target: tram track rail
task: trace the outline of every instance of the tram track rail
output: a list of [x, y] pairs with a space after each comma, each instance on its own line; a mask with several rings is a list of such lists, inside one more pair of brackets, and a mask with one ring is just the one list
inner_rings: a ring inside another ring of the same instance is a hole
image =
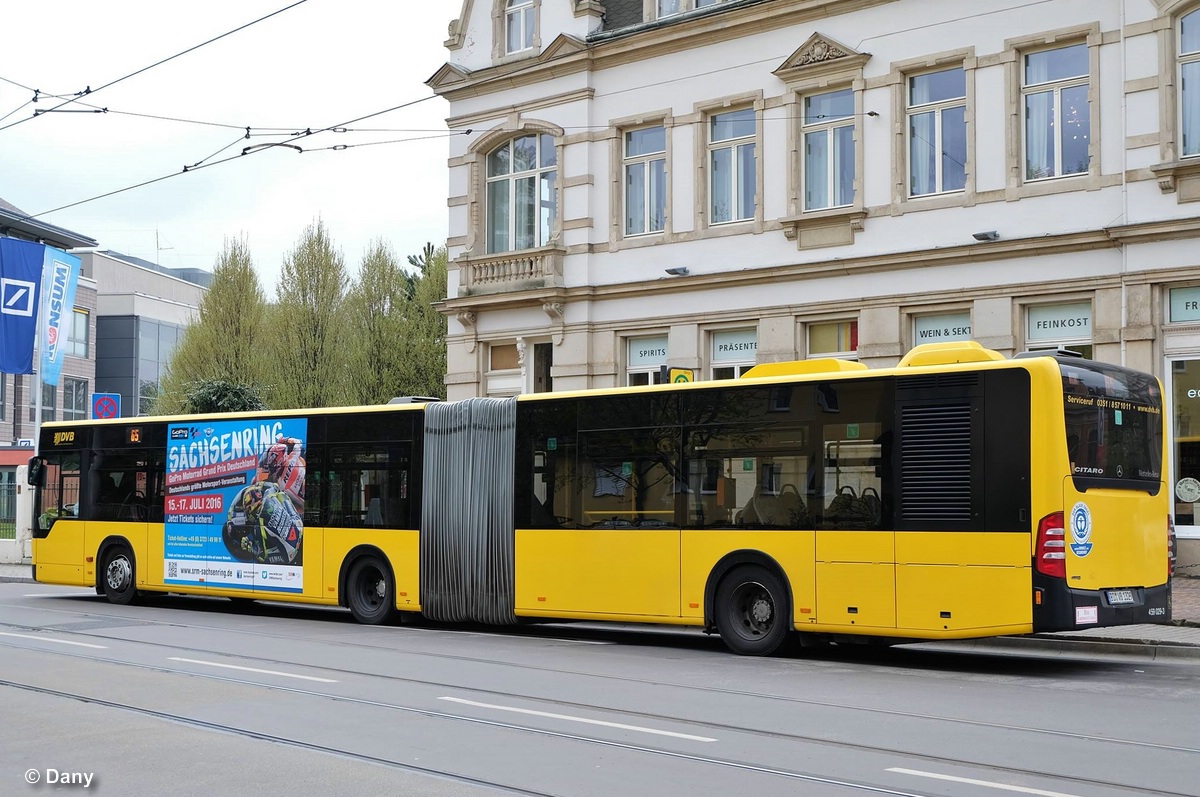
[[[431, 680], [301, 664], [297, 662], [238, 655], [240, 661], [315, 669], [362, 678], [472, 692], [502, 698], [514, 698], [562, 708], [692, 726], [873, 754], [899, 756], [907, 760], [975, 769], [999, 775], [1042, 778], [1089, 789], [1100, 787], [1138, 795], [1162, 797], [1195, 797], [1194, 794], [1100, 779], [848, 741], [612, 707]], [[62, 650], [48, 650], [0, 638], [0, 647], [201, 679], [234, 685], [254, 687], [293, 695], [402, 712], [440, 720], [462, 722], [616, 748], [755, 773], [897, 797], [922, 797], [922, 793], [824, 777], [813, 773], [762, 766], [753, 763], [571, 733], [324, 691], [147, 663], [132, 662], [106, 656]], [[76, 693], [0, 678], [0, 685], [59, 696], [193, 725], [369, 761], [419, 773], [458, 778], [454, 773], [443, 772], [244, 728], [185, 717], [81, 693]], [[1200, 749], [1037, 729], [978, 721], [965, 721], [971, 725], [1010, 731], [1045, 732], [1085, 741], [1153, 748], [1200, 755]], [[850, 710], [863, 710], [926, 720], [957, 722], [961, 720], [911, 712], [867, 708], [828, 701], [794, 700], [799, 703]], [[792, 699], [776, 695], [621, 678], [643, 684], [778, 700]], [[134, 644], [228, 657], [236, 654], [134, 640]], [[542, 793], [465, 777], [461, 781], [542, 797]], [[588, 675], [571, 671], [536, 668], [557, 673]], [[93, 634], [85, 635], [107, 640], [129, 642]], [[493, 662], [471, 658], [480, 663]]]

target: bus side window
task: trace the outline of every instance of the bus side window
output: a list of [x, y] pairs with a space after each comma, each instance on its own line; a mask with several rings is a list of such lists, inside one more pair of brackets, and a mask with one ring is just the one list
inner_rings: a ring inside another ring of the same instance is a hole
[[43, 486], [38, 491], [37, 521], [38, 529], [44, 532], [48, 530], [56, 520], [66, 517], [71, 518], [78, 516], [80, 481], [80, 468], [81, 454], [76, 451], [65, 451], [48, 454], [45, 459], [44, 478]]

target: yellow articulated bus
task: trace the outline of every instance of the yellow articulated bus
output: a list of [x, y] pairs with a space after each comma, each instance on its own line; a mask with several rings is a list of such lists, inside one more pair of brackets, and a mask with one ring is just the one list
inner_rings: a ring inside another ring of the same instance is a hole
[[1161, 386], [1152, 375], [1059, 353], [1005, 358], [972, 342], [917, 346], [895, 368], [871, 369], [850, 361], [818, 360], [760, 365], [737, 380], [369, 407], [45, 424], [29, 480], [38, 487], [33, 575], [45, 583], [91, 586], [117, 604], [155, 591], [346, 606], [361, 623], [381, 623], [407, 611], [439, 621], [508, 624], [530, 619], [602, 620], [696, 626], [715, 633], [737, 654], [768, 655], [798, 631], [804, 640], [968, 638], [1170, 620], [1171, 546]]

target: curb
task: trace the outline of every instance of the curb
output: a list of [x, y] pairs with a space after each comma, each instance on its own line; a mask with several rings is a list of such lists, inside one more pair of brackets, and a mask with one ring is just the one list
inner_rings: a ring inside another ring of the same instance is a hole
[[952, 643], [926, 643], [925, 647], [936, 647], [945, 650], [958, 650], [976, 652], [1019, 652], [1049, 654], [1066, 657], [1112, 656], [1150, 661], [1162, 661], [1200, 663], [1200, 645], [1193, 645], [1147, 640], [1138, 641], [1128, 640], [1065, 639], [1035, 635], [1027, 637], [999, 637], [986, 639], [957, 641]]

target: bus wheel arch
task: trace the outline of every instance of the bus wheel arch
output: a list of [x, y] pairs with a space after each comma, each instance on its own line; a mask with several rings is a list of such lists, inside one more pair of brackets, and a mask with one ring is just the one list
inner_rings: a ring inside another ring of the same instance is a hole
[[793, 602], [790, 584], [782, 568], [772, 557], [757, 551], [737, 551], [727, 555], [711, 570], [705, 592], [705, 629], [718, 631], [726, 645], [736, 653], [744, 655], [770, 655], [778, 651], [794, 634]]
[[137, 571], [136, 558], [128, 541], [123, 537], [114, 536], [105, 539], [99, 547], [96, 559], [97, 564], [96, 583], [97, 592], [105, 597], [109, 602], [119, 605], [126, 605], [133, 602], [139, 596], [136, 585]]
[[357, 621], [364, 624], [383, 624], [389, 622], [396, 614], [396, 593], [394, 572], [386, 555], [375, 546], [363, 545], [351, 550], [343, 560], [339, 576], [339, 603], [349, 609]]

